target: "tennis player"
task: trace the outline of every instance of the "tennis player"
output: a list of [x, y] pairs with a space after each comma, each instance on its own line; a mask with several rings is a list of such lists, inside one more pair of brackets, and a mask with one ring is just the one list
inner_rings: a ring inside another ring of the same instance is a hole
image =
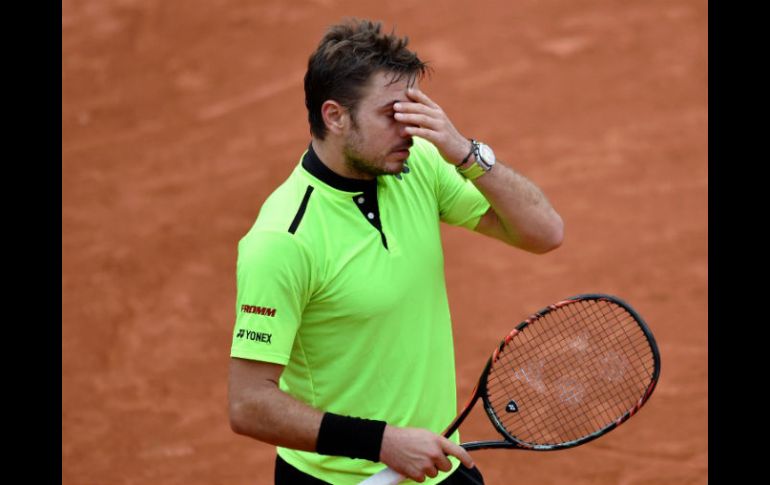
[[351, 20], [330, 27], [310, 57], [304, 82], [311, 139], [290, 176], [265, 201], [253, 226], [238, 244], [236, 317], [233, 334], [229, 380], [229, 419], [234, 432], [277, 446], [275, 484], [354, 484], [388, 466], [417, 482], [450, 484], [483, 483], [483, 478], [459, 443], [458, 432], [446, 439], [440, 435], [457, 411], [453, 344], [440, 236], [440, 222], [465, 227], [526, 251], [541, 254], [557, 248], [562, 243], [563, 221], [534, 183], [499, 160], [488, 145], [461, 135], [441, 108], [418, 87], [429, 67], [407, 48], [408, 39], [382, 33], [379, 21]]

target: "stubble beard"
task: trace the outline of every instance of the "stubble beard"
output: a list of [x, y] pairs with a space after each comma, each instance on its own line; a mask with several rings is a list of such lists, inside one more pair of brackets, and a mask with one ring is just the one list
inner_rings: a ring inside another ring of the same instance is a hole
[[384, 164], [382, 160], [372, 160], [361, 154], [361, 149], [365, 143], [364, 139], [356, 129], [346, 142], [343, 148], [343, 155], [345, 159], [345, 163], [349, 170], [358, 176], [369, 179], [382, 175], [392, 174], [384, 169]]

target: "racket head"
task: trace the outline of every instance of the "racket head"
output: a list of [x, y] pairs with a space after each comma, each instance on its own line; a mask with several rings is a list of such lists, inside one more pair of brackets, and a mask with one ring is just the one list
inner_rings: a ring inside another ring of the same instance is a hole
[[593, 293], [576, 295], [542, 309], [519, 324], [500, 343], [491, 356], [479, 381], [479, 393], [489, 418], [505, 440], [466, 443], [462, 445], [469, 450], [488, 448], [519, 448], [543, 451], [557, 450], [581, 445], [607, 433], [627, 420], [645, 404], [655, 389], [660, 373], [660, 355], [654, 336], [640, 315], [624, 301], [611, 295]]

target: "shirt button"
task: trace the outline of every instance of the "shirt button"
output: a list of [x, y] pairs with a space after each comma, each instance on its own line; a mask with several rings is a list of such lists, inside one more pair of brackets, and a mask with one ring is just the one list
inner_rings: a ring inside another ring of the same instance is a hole
[[359, 204], [363, 204], [365, 201], [364, 197], [358, 197], [357, 201]]
[[367, 215], [368, 219], [373, 220], [375, 216], [372, 212], [369, 212]]

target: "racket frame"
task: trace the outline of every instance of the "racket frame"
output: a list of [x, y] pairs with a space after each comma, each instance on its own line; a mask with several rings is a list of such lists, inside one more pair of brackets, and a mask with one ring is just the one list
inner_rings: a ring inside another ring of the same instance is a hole
[[[620, 298], [610, 295], [594, 293], [576, 295], [550, 305], [534, 313], [515, 327], [497, 346], [488, 360], [474, 389], [470, 400], [463, 410], [450, 425], [444, 433], [447, 438], [458, 429], [460, 425], [470, 412], [478, 399], [482, 399], [486, 413], [494, 426], [504, 439], [496, 441], [475, 441], [464, 443], [460, 446], [469, 451], [483, 449], [508, 448], [538, 451], [553, 451], [577, 446], [593, 440], [611, 431], [629, 419], [645, 404], [656, 387], [660, 372], [660, 356], [657, 344], [652, 333], [643, 319], [633, 308]], [[634, 406], [614, 421], [599, 430], [575, 440], [551, 444], [542, 444], [530, 443], [517, 439], [508, 432], [492, 406], [487, 391], [487, 379], [492, 366], [499, 358], [501, 353], [513, 338], [529, 326], [553, 311], [564, 306], [587, 300], [607, 301], [619, 305], [629, 312], [644, 333], [654, 360], [654, 368], [649, 385], [643, 395]]]

